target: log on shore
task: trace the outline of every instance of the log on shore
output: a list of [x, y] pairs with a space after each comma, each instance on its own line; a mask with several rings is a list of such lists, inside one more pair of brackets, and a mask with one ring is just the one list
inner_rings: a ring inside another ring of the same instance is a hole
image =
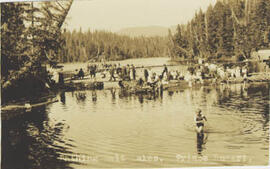
[[8, 105], [1, 107], [1, 116], [2, 120], [7, 120], [18, 115], [23, 114], [27, 112], [29, 112], [34, 108], [38, 108], [38, 107], [54, 103], [59, 101], [57, 99], [53, 98], [54, 99], [49, 99], [49, 100], [44, 102], [32, 104], [27, 103], [23, 105], [22, 104], [18, 104]]
[[[8, 111], [20, 109], [26, 109], [28, 108], [24, 105], [15, 104], [13, 105], [8, 105], [1, 107], [1, 111], [3, 112]], [[45, 102], [38, 103], [32, 104], [30, 104], [31, 108], [38, 107], [44, 105], [54, 103], [59, 101], [56, 99], [51, 99]]]

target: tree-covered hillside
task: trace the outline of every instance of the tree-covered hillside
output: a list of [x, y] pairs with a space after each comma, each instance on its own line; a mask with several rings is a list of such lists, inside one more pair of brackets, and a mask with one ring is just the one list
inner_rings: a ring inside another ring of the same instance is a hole
[[178, 25], [176, 34], [169, 36], [171, 42], [169, 46], [175, 58], [192, 58], [196, 57], [211, 58], [219, 59], [220, 58], [226, 59], [236, 56], [237, 59], [249, 58], [252, 51], [264, 48], [270, 48], [270, 0], [220, 0], [213, 6], [210, 5], [205, 12], [201, 10], [195, 14], [194, 18], [186, 25]]
[[71, 32], [67, 31], [63, 34], [63, 38], [65, 42], [59, 54], [59, 58], [58, 58], [60, 62], [81, 62], [95, 59], [96, 60], [102, 60], [100, 59], [109, 60], [119, 60], [131, 58], [154, 57], [161, 57], [168, 56], [168, 47], [167, 45], [168, 41], [168, 37], [132, 37], [121, 35], [115, 33], [103, 31], [92, 31], [82, 32], [81, 30], [77, 31], [75, 30]]

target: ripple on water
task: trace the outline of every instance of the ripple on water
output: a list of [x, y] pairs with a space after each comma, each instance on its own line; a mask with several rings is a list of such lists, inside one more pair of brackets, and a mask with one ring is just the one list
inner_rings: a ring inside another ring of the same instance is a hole
[[[229, 133], [230, 134], [239, 134], [240, 132], [241, 127], [237, 118], [236, 118], [226, 115], [223, 114], [222, 116], [216, 114], [215, 114], [208, 115], [208, 121], [205, 122], [205, 130], [203, 130], [207, 133], [223, 134], [224, 135]], [[192, 132], [196, 131], [194, 122], [186, 121], [184, 124], [186, 130], [190, 132]]]
[[[189, 89], [179, 93], [175, 93], [171, 96], [165, 92], [163, 99], [149, 100], [145, 99], [139, 104], [137, 98], [127, 96], [123, 98], [118, 98], [112, 102], [112, 97], [109, 91], [97, 91], [97, 102], [91, 101], [92, 91], [86, 91], [86, 99], [77, 105], [76, 98], [72, 97], [70, 93], [66, 94], [66, 101], [67, 105], [55, 104], [51, 107], [49, 115], [49, 120], [51, 124], [46, 125], [48, 133], [46, 136], [52, 138], [53, 142], [47, 143], [61, 154], [71, 156], [75, 154], [84, 154], [90, 156], [110, 157], [116, 154], [122, 154], [128, 157], [134, 157], [144, 155], [156, 155], [165, 159], [167, 161], [162, 164], [147, 162], [141, 163], [137, 161], [130, 161], [127, 163], [116, 164], [109, 160], [104, 160], [98, 163], [90, 162], [85, 162], [87, 166], [96, 167], [122, 167], [133, 166], [137, 167], [172, 166], [185, 166], [185, 164], [180, 164], [175, 161], [176, 154], [195, 154], [200, 153], [210, 156], [217, 151], [222, 155], [234, 155], [238, 153], [244, 153], [252, 156], [251, 150], [264, 155], [267, 149], [266, 141], [269, 140], [269, 129], [267, 120], [264, 111], [266, 111], [265, 101], [260, 98], [246, 97], [243, 100], [239, 94], [231, 93], [232, 97], [228, 97], [223, 101], [220, 102], [215, 100], [222, 98], [222, 93], [200, 90]], [[201, 108], [207, 117], [208, 120], [205, 125], [205, 132], [210, 136], [201, 142], [196, 136], [195, 127], [193, 119], [194, 113], [194, 109], [198, 106]], [[220, 165], [224, 163], [210, 158], [207, 164], [212, 165]], [[36, 129], [30, 129], [29, 134], [38, 136]], [[234, 163], [225, 161], [224, 164], [229, 165]], [[195, 165], [201, 165], [198, 163], [192, 163]], [[243, 162], [241, 165], [248, 164]], [[116, 91], [118, 97], [119, 91]], [[221, 94], [218, 98], [217, 94]], [[212, 100], [208, 101], [210, 97]]]

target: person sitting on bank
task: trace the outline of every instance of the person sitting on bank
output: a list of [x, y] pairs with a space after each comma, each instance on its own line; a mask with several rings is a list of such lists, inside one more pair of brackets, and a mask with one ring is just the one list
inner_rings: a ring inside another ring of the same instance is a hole
[[198, 109], [196, 112], [196, 114], [194, 120], [196, 125], [196, 129], [197, 133], [201, 134], [202, 132], [203, 134], [204, 126], [204, 122], [207, 121], [206, 117], [200, 112], [202, 112], [201, 109]]
[[142, 78], [139, 78], [138, 82], [137, 80], [137, 85], [141, 87], [143, 86], [144, 82]]
[[81, 67], [80, 70], [78, 74], [79, 79], [83, 79], [84, 77], [84, 72]]

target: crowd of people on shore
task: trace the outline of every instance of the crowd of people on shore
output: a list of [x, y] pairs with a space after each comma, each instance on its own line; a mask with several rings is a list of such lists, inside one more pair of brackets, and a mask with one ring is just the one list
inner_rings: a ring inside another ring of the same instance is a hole
[[185, 77], [186, 80], [194, 79], [202, 82], [205, 79], [211, 79], [214, 81], [218, 80], [222, 81], [226, 81], [238, 79], [246, 79], [248, 75], [248, 67], [247, 65], [243, 66], [235, 66], [237, 65], [231, 66], [221, 65], [205, 63], [206, 64], [199, 64], [188, 68], [188, 73]]
[[[138, 85], [149, 84], [153, 84], [159, 82], [166, 83], [172, 80], [184, 80], [191, 83], [194, 82], [198, 82], [203, 83], [206, 79], [211, 80], [214, 82], [218, 80], [222, 81], [226, 81], [239, 78], [246, 79], [248, 75], [248, 66], [230, 66], [232, 67], [222, 65], [212, 64], [207, 63], [203, 64], [195, 64], [187, 68], [187, 71], [169, 70], [166, 64], [163, 65], [163, 69], [161, 73], [154, 72], [151, 67], [152, 66], [146, 67], [143, 66], [139, 67], [135, 67], [134, 64], [130, 64], [122, 65], [119, 63], [117, 64], [99, 64], [101, 65], [93, 64], [88, 64], [87, 69], [90, 75], [90, 78], [96, 78], [97, 71], [101, 74], [101, 78], [108, 78], [109, 81], [114, 81], [118, 80], [125, 81], [137, 81]], [[85, 74], [81, 68], [77, 76], [81, 79], [83, 79]]]
[[[171, 80], [184, 80], [184, 77], [182, 73], [181, 73], [177, 70], [173, 71], [169, 71], [169, 70], [166, 64], [163, 65], [162, 72], [158, 73], [152, 70], [151, 66], [147, 67], [141, 66], [143, 67], [138, 67], [136, 68], [133, 64], [120, 67], [120, 63], [119, 66], [115, 68], [116, 67], [112, 67], [112, 69], [110, 69], [110, 80], [115, 80], [114, 75], [116, 74], [119, 79], [121, 83], [119, 83], [120, 87], [124, 87], [122, 81], [136, 81], [136, 85], [141, 87], [144, 86], [149, 86], [153, 87], [156, 86], [160, 86], [167, 83]], [[138, 69], [138, 74], [137, 72]]]
[[[116, 63], [115, 65], [112, 65], [108, 71], [110, 76], [109, 81], [116, 81], [116, 77], [117, 78], [120, 80], [129, 81], [134, 80], [138, 80], [146, 82], [151, 82], [149, 83], [162, 79], [170, 80], [174, 78], [173, 77], [170, 73], [171, 73], [168, 69], [166, 65], [164, 65], [164, 69], [162, 73], [159, 75], [155, 72], [151, 71], [151, 67], [147, 68], [143, 66], [141, 67], [135, 67], [133, 64], [129, 65], [129, 64], [122, 66], [119, 63], [117, 67]], [[143, 71], [142, 75], [137, 72], [138, 69], [142, 69], [139, 71]]]

